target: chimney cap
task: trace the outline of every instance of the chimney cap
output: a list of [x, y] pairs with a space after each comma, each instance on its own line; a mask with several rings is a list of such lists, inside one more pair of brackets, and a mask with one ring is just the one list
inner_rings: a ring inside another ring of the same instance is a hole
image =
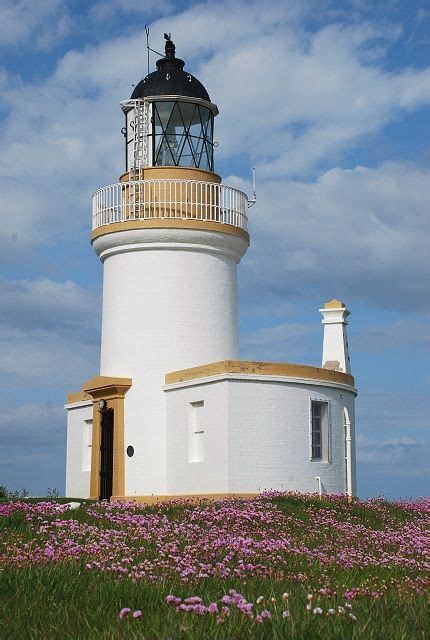
[[337, 308], [335, 309], [342, 308], [346, 308], [346, 304], [335, 298], [330, 301], [325, 303], [324, 305], [324, 309], [330, 309]]

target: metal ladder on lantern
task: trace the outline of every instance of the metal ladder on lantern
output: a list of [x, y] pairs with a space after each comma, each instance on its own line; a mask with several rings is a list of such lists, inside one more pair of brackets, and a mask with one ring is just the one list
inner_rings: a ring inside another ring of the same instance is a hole
[[134, 108], [135, 112], [134, 123], [135, 121], [134, 142], [134, 153], [133, 162], [130, 179], [135, 181], [143, 179], [142, 170], [143, 169], [148, 166], [148, 126], [149, 106], [147, 100], [136, 100]]

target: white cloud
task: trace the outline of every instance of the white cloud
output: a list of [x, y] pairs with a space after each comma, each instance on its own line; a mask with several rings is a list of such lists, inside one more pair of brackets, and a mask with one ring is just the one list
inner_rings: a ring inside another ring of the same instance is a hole
[[407, 163], [385, 163], [374, 169], [358, 167], [352, 170], [333, 169], [320, 176], [317, 181], [309, 183], [294, 181], [263, 181], [259, 187], [259, 206], [250, 210], [253, 259], [249, 264], [244, 260], [243, 267], [245, 279], [251, 280], [261, 296], [274, 285], [287, 291], [294, 283], [294, 288], [305, 296], [319, 294], [320, 299], [337, 296], [378, 306], [397, 309], [428, 309], [430, 297], [430, 265], [423, 258], [427, 252], [427, 237], [430, 230], [430, 220], [427, 214], [427, 205], [430, 195], [430, 172]]
[[57, 447], [64, 442], [64, 431], [58, 426], [65, 421], [64, 409], [61, 405], [45, 403], [41, 404], [34, 402], [16, 406], [4, 406], [0, 428], [0, 438], [4, 447], [22, 447], [25, 442], [25, 447], [38, 448], [48, 448]]
[[317, 334], [319, 328], [318, 323], [308, 325], [304, 324], [290, 322], [268, 327], [250, 332], [242, 336], [240, 341], [241, 353], [241, 359], [250, 360], [284, 362], [304, 362], [315, 350], [315, 345], [320, 335]]
[[366, 392], [360, 393], [357, 409], [358, 432], [364, 438], [377, 439], [381, 441], [390, 441], [407, 437], [422, 441], [423, 438], [430, 438], [430, 417], [428, 413], [428, 396], [424, 393], [410, 393], [400, 390], [390, 392]]
[[0, 46], [10, 45], [25, 44], [30, 40], [33, 47], [46, 48], [63, 38], [70, 31], [71, 21], [66, 4], [60, 0], [23, 0], [0, 0]]
[[70, 329], [77, 326], [91, 328], [98, 328], [100, 321], [100, 300], [99, 296], [70, 281], [64, 283], [56, 282], [47, 278], [42, 278], [35, 280], [21, 280], [13, 281], [0, 277], [0, 298], [2, 302], [2, 313], [0, 319], [0, 326], [10, 326], [16, 329], [21, 328], [27, 331], [56, 329], [57, 331], [64, 327]]
[[378, 350], [387, 349], [394, 347], [401, 347], [419, 344], [421, 348], [426, 349], [430, 347], [429, 321], [423, 322], [410, 319], [403, 319], [392, 323], [378, 324], [374, 324], [355, 333], [354, 340], [354, 348], [358, 351], [367, 351], [374, 352]]
[[135, 17], [143, 14], [149, 17], [155, 13], [166, 13], [174, 9], [174, 3], [168, 0], [145, 0], [142, 2], [137, 2], [134, 0], [103, 0], [96, 2], [92, 2], [88, 10], [89, 18], [93, 20], [100, 20], [111, 21], [116, 18], [121, 14], [130, 15]]
[[390, 465], [397, 466], [400, 464], [407, 464], [412, 462], [419, 451], [422, 449], [423, 443], [409, 437], [400, 437], [402, 438], [384, 440], [380, 441], [368, 438], [359, 438], [357, 450], [358, 453], [357, 458], [358, 463], [370, 463], [378, 465]]
[[67, 392], [78, 390], [87, 379], [97, 374], [99, 367], [99, 350], [97, 344], [80, 343], [75, 336], [68, 340], [63, 334], [59, 335], [53, 332], [42, 332], [26, 336], [12, 332], [0, 334], [0, 386], [6, 389], [42, 389], [44, 393], [52, 393], [53, 389], [63, 388]]
[[80, 387], [83, 382], [98, 371], [99, 339], [99, 324], [100, 302], [98, 297], [72, 282], [60, 283], [45, 279], [34, 281], [27, 280], [15, 281], [0, 279], [0, 296], [2, 300], [2, 316], [0, 320], [0, 386], [7, 389], [27, 388], [64, 389], [73, 390]]
[[[381, 40], [397, 38], [396, 29], [387, 30], [374, 24], [330, 23], [314, 33], [306, 29], [302, 18], [310, 7], [300, 4], [223, 2], [214, 5], [200, 4], [169, 18], [169, 28], [175, 36], [179, 54], [187, 58], [221, 107], [217, 135], [221, 140], [220, 156], [248, 155], [250, 164], [258, 159], [259, 205], [251, 211], [254, 247], [263, 246], [273, 237], [284, 259], [277, 269], [285, 278], [294, 272], [306, 284], [336, 279], [336, 273], [346, 273], [344, 281], [365, 298], [368, 279], [379, 281], [396, 276], [401, 291], [412, 286], [411, 298], [422, 298], [422, 286], [417, 285], [418, 253], [426, 218], [427, 174], [412, 166], [388, 163], [374, 170], [361, 167], [349, 172], [338, 169], [324, 172], [313, 184], [285, 177], [316, 170], [320, 161], [335, 157], [358, 137], [377, 131], [401, 113], [430, 102], [430, 70], [409, 69], [388, 73], [379, 57], [371, 63], [362, 60]], [[117, 103], [131, 93], [131, 82], [137, 82], [145, 71], [145, 36], [142, 31], [64, 54], [53, 74], [36, 85], [10, 78], [3, 105], [11, 111], [2, 130], [2, 154], [0, 161], [2, 200], [7, 215], [0, 231], [0, 241], [8, 252], [85, 236], [90, 223], [90, 198], [93, 188], [117, 179], [123, 168], [122, 116]], [[161, 38], [167, 22], [161, 19], [152, 25], [154, 41]], [[272, 276], [259, 257], [262, 274]], [[368, 295], [374, 298], [376, 293], [371, 286]], [[337, 240], [342, 230], [342, 244]]]
[[428, 413], [428, 393], [409, 393], [400, 389], [392, 392], [360, 392], [357, 402], [356, 428], [357, 440], [357, 467], [359, 496], [367, 496], [384, 494], [389, 498], [404, 496], [428, 494], [428, 462], [430, 455], [430, 421]]
[[44, 403], [30, 402], [20, 405], [12, 404], [9, 399], [3, 403], [2, 419], [0, 423], [0, 439], [2, 443], [0, 450], [0, 485], [6, 486], [10, 489], [16, 489], [20, 490], [24, 487], [34, 495], [46, 495], [47, 487], [56, 488], [62, 491], [64, 486], [65, 446], [66, 437], [65, 422], [65, 414], [61, 400], [56, 403]]

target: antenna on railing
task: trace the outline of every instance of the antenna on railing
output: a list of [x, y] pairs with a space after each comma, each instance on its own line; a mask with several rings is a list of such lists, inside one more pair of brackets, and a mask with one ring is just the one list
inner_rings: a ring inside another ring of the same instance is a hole
[[256, 202], [257, 198], [256, 197], [256, 190], [255, 171], [255, 167], [253, 167], [252, 170], [253, 189], [253, 193], [252, 198], [248, 198], [248, 208], [253, 206]]
[[[149, 35], [150, 31], [149, 27], [145, 24], [145, 29], [147, 45], [147, 75], [149, 74], [150, 70], [150, 51], [151, 51], [155, 53], [161, 57], [165, 57], [163, 56], [165, 55], [153, 49], [149, 46]], [[165, 36], [167, 35], [166, 33]]]
[[147, 45], [147, 75], [149, 74], [150, 68], [150, 55], [149, 38], [149, 34], [150, 30], [148, 26], [146, 25], [145, 24], [145, 29]]

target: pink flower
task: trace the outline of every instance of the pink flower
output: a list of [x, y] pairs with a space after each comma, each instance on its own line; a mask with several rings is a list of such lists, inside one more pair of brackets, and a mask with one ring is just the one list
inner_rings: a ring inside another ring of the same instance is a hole
[[140, 618], [142, 614], [142, 611], [138, 610], [135, 610], [132, 615], [133, 615], [133, 618]]
[[263, 620], [262, 616], [258, 615], [254, 618], [254, 623], [259, 624], [263, 622]]
[[271, 612], [266, 609], [261, 612], [261, 616], [263, 620], [271, 617]]
[[119, 613], [119, 617], [121, 620], [128, 616], [131, 612], [131, 609], [129, 608], [122, 608]]
[[213, 602], [208, 606], [208, 611], [211, 613], [216, 613], [218, 612], [218, 608], [217, 603]]
[[289, 610], [284, 610], [282, 614], [283, 618], [287, 618], [290, 617], [290, 614]]

